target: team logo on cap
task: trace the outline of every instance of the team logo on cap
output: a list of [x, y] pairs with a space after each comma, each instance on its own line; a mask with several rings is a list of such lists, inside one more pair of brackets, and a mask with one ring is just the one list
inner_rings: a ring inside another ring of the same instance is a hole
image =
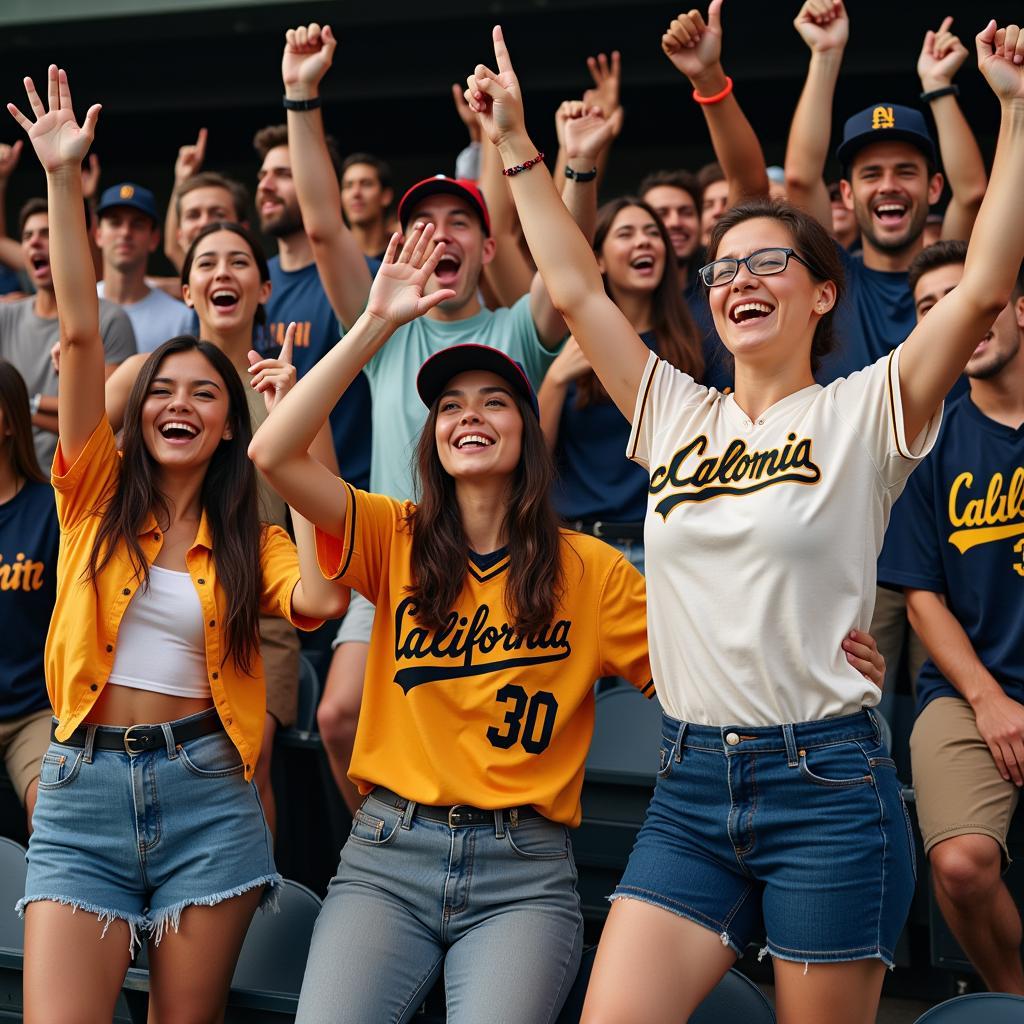
[[133, 198], [135, 191], [134, 187], [126, 184], [120, 187], [119, 195], [121, 199], [129, 199]]
[[872, 110], [872, 129], [876, 130], [881, 129], [891, 129], [895, 127], [895, 121], [893, 107], [877, 106]]

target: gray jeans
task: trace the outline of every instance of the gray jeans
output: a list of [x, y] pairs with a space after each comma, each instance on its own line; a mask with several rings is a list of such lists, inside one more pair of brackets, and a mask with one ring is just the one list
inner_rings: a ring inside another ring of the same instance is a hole
[[498, 813], [491, 824], [457, 828], [413, 815], [414, 804], [399, 808], [369, 795], [358, 812], [314, 932], [296, 1019], [297, 1024], [394, 1024], [410, 1021], [443, 968], [449, 1024], [543, 1024], [554, 1021], [573, 984], [580, 960], [583, 926], [575, 885], [577, 876], [567, 829], [546, 819], [526, 819], [513, 826]]

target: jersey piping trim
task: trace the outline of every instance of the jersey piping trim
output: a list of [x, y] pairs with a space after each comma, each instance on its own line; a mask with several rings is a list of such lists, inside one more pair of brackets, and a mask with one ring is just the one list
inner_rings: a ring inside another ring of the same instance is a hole
[[507, 556], [503, 561], [496, 566], [482, 573], [480, 573], [471, 561], [468, 564], [468, 570], [471, 576], [478, 582], [485, 583], [495, 578], [508, 569], [510, 564], [510, 560]]
[[910, 454], [904, 449], [900, 442], [900, 426], [897, 420], [897, 414], [894, 389], [892, 377], [894, 357], [897, 349], [893, 349], [888, 358], [887, 365], [886, 381], [890, 412], [890, 422], [896, 448], [899, 455], [904, 458], [911, 458]]
[[336, 578], [342, 577], [348, 570], [353, 554], [356, 523], [356, 500], [355, 489], [351, 483], [344, 481], [345, 485], [348, 491], [348, 535], [346, 542], [345, 558]]
[[640, 693], [648, 699], [652, 699], [655, 695], [654, 681], [651, 678], [644, 686], [640, 688]]
[[653, 383], [655, 375], [660, 365], [661, 359], [656, 359], [647, 376], [640, 408], [640, 413], [633, 431], [633, 439], [628, 456], [630, 460], [634, 459], [639, 442], [640, 434], [643, 428], [643, 419], [646, 412], [649, 396]]

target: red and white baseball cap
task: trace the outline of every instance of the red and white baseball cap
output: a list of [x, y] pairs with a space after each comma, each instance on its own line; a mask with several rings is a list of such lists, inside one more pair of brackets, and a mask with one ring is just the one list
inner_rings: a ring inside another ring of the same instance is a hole
[[491, 227], [489, 214], [484, 197], [476, 182], [469, 179], [456, 179], [440, 174], [433, 177], [422, 180], [407, 190], [398, 204], [398, 215], [402, 230], [406, 230], [414, 207], [422, 200], [432, 195], [441, 194], [453, 195], [466, 200], [479, 216], [486, 236], [491, 236]]

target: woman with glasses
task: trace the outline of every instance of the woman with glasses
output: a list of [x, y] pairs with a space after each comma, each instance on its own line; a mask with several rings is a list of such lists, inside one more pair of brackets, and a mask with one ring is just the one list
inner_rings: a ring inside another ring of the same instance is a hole
[[[1024, 236], [1011, 231], [1024, 185], [1024, 67], [1024, 33], [991, 23], [978, 38], [979, 65], [1004, 109], [993, 176], [973, 234], [962, 281], [895, 351], [878, 363], [824, 388], [814, 383], [813, 366], [831, 344], [832, 313], [842, 294], [842, 269], [826, 232], [808, 217], [785, 204], [762, 200], [735, 208], [718, 221], [702, 273], [717, 331], [735, 359], [735, 392], [727, 396], [706, 389], [650, 352], [606, 293], [589, 247], [561, 203], [525, 129], [521, 92], [499, 29], [495, 30], [496, 73], [480, 65], [468, 79], [467, 100], [500, 153], [530, 248], [551, 296], [614, 402], [633, 423], [628, 454], [651, 472], [645, 533], [651, 662], [664, 717], [659, 783], [604, 929], [583, 1019], [589, 1023], [685, 1020], [749, 943], [764, 934], [773, 960], [780, 1021], [874, 1021], [883, 979], [915, 887], [912, 838], [892, 760], [869, 709], [881, 694], [832, 649], [827, 637], [869, 623], [875, 591], [875, 564], [892, 503], [935, 438], [944, 397], [1009, 296], [1024, 253]], [[702, 22], [687, 16], [669, 29], [678, 45], [699, 45]], [[709, 81], [705, 102], [727, 97], [732, 83]]]

